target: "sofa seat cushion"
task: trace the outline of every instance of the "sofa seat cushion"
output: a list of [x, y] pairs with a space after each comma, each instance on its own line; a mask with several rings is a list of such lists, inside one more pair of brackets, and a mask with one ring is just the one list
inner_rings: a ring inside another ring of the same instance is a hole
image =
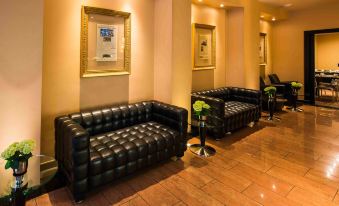
[[227, 101], [229, 102], [225, 102], [225, 118], [232, 117], [230, 116], [238, 115], [242, 113], [246, 113], [251, 111], [255, 111], [256, 110], [258, 106], [253, 104], [243, 102], [233, 101]]
[[179, 133], [172, 129], [156, 122], [148, 122], [139, 124], [103, 134], [92, 136], [90, 139], [90, 185], [97, 185], [102, 183], [102, 181], [107, 181], [133, 172], [138, 169], [170, 157], [170, 156], [174, 156], [176, 148], [180, 141]]
[[252, 104], [243, 102], [233, 101], [227, 101], [229, 102], [225, 102], [225, 132], [228, 132], [233, 130], [238, 129], [246, 125], [252, 121], [254, 121], [256, 115], [260, 110], [259, 106], [257, 105]]

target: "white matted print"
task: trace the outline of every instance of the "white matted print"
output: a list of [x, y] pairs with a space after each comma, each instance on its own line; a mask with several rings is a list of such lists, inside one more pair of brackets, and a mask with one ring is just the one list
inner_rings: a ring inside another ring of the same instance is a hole
[[267, 64], [267, 45], [266, 34], [264, 33], [260, 33], [260, 38], [259, 53], [260, 65], [264, 65]]
[[97, 24], [97, 35], [96, 56], [96, 61], [117, 61], [117, 43], [118, 27], [113, 25], [101, 24]]
[[216, 46], [215, 39], [215, 26], [199, 24], [193, 24], [193, 34], [192, 32], [193, 39], [192, 37], [193, 42], [192, 42], [194, 54], [193, 56], [194, 64], [193, 70], [209, 69], [215, 69], [215, 44]]
[[199, 35], [199, 42], [198, 55], [200, 60], [208, 60], [210, 58], [211, 52], [211, 40], [209, 35]]

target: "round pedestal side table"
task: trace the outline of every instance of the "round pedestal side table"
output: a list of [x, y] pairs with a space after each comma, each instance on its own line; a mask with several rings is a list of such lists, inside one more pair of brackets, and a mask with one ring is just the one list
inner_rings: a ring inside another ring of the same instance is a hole
[[0, 160], [0, 206], [25, 206], [26, 200], [31, 198], [44, 186], [53, 179], [58, 170], [57, 161], [52, 157], [41, 155], [34, 155], [29, 159], [27, 173], [23, 176], [21, 184], [17, 185], [16, 179], [13, 175], [12, 169], [5, 170], [5, 160]]
[[212, 147], [205, 144], [206, 138], [206, 132], [207, 126], [206, 121], [206, 117], [202, 117], [204, 118], [199, 119], [198, 123], [199, 129], [200, 144], [195, 144], [189, 145], [189, 148], [191, 152], [195, 154], [200, 156], [205, 157], [213, 156], [216, 152], [216, 150]]

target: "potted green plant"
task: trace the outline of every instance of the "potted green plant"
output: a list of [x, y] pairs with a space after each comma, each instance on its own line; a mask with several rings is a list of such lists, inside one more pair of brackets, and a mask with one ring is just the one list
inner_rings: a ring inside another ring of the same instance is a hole
[[298, 96], [298, 92], [301, 88], [303, 85], [302, 83], [296, 82], [291, 82], [292, 91], [292, 95], [293, 99], [292, 98], [293, 103], [292, 101], [293, 104], [292, 111], [300, 111], [302, 110], [297, 108], [297, 104], [296, 104]]
[[211, 105], [209, 105], [203, 101], [197, 100], [193, 105], [194, 114], [197, 116], [198, 116], [199, 120], [201, 120], [206, 121], [207, 117], [207, 116], [210, 112], [211, 107], [209, 106]]
[[207, 115], [209, 115], [211, 109], [210, 105], [209, 105], [203, 101], [199, 100], [198, 100], [194, 102], [193, 107], [193, 111], [196, 116], [198, 116], [199, 122], [199, 128], [200, 144], [193, 144], [189, 146], [190, 150], [194, 153], [200, 156], [207, 157], [214, 155], [216, 151], [212, 147], [205, 144], [206, 136], [206, 125]]
[[6, 160], [5, 169], [13, 168], [13, 175], [16, 176], [23, 176], [27, 171], [28, 163], [28, 159], [33, 156], [32, 155], [32, 151], [34, 150], [35, 146], [35, 141], [33, 140], [24, 140], [20, 142], [15, 142], [8, 146], [8, 148], [4, 150], [1, 154], [1, 158], [5, 159]]
[[295, 91], [299, 91], [303, 85], [302, 83], [296, 82], [291, 82], [292, 89], [297, 90]]
[[277, 89], [275, 89], [277, 88], [273, 86], [269, 86], [265, 88], [264, 91], [266, 95], [268, 95], [269, 98], [273, 98], [275, 94]]
[[273, 120], [274, 111], [275, 107], [275, 102], [274, 97], [276, 93], [277, 88], [273, 86], [269, 86], [264, 89], [265, 94], [268, 96], [268, 105], [269, 115], [268, 120]]

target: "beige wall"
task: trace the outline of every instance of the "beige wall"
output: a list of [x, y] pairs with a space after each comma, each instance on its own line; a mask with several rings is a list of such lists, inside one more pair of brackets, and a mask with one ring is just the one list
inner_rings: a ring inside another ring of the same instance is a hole
[[288, 20], [280, 21], [273, 24], [273, 57], [272, 61], [274, 62], [273, 67], [273, 72], [278, 74], [281, 80], [296, 80], [304, 83], [304, 31], [309, 30], [313, 30], [335, 28], [339, 28], [339, 3], [334, 3], [327, 5], [319, 6], [315, 8], [297, 12], [295, 13], [291, 13]]
[[190, 112], [190, 98], [192, 78], [191, 49], [191, 0], [155, 0], [155, 10], [155, 53], [154, 60], [155, 64], [154, 81], [154, 99], [159, 100], [186, 108]]
[[41, 99], [42, 58], [43, 14], [43, 0], [36, 0], [26, 4], [21, 1], [15, 0], [8, 1], [6, 0], [0, 0], [0, 25], [1, 29], [0, 36], [0, 104], [0, 152], [12, 142], [30, 138], [37, 142], [37, 150], [33, 153], [39, 153], [40, 149], [40, 133]]
[[41, 130], [42, 134], [41, 143], [41, 149], [44, 154], [54, 155], [54, 120], [56, 116], [66, 114], [72, 112], [79, 111], [80, 107], [80, 22], [80, 1], [70, 1], [66, 0], [52, 1], [46, 0], [44, 10], [44, 42], [43, 65], [42, 104], [42, 125]]
[[189, 121], [190, 123], [190, 118], [191, 100], [190, 96], [192, 89], [192, 65], [191, 58], [192, 60], [191, 51], [191, 0], [173, 0], [173, 40], [173, 52], [172, 59], [173, 63], [172, 74], [172, 104], [177, 105], [183, 107], [187, 109], [189, 113]]
[[315, 67], [316, 69], [339, 70], [338, 66], [339, 62], [339, 33], [332, 33], [330, 34], [319, 34], [315, 36], [315, 49], [316, 47], [315, 56], [315, 63]]
[[171, 84], [172, 86], [172, 65], [173, 41], [172, 37], [173, 31], [172, 25], [173, 19], [173, 4], [172, 0], [155, 0], [155, 13], [154, 32], [155, 30], [154, 39], [154, 96], [157, 100], [169, 103], [173, 100], [171, 95], [172, 91]]
[[244, 56], [244, 48], [245, 50], [244, 43], [244, 8], [233, 8], [228, 11], [227, 16], [227, 24], [228, 28], [227, 39], [227, 52], [225, 56], [227, 60], [226, 73], [226, 85], [229, 86], [242, 87], [245, 85]]
[[263, 69], [263, 72], [260, 72], [265, 75], [265, 80], [268, 81], [269, 81], [268, 77], [267, 75], [272, 73], [273, 66], [272, 57], [272, 23], [264, 20], [260, 20], [260, 33], [265, 33], [266, 35], [266, 42], [267, 60], [266, 65], [262, 65], [261, 64], [260, 69]]
[[[91, 78], [81, 78], [80, 85], [80, 108], [83, 109], [105, 104], [111, 104], [125, 102], [133, 102], [150, 99], [153, 99], [153, 94], [154, 50], [154, 0], [145, 0], [141, 1], [127, 0], [116, 0], [112, 1], [102, 0], [86, 0], [87, 6], [91, 6], [116, 10], [120, 10], [131, 13], [131, 22], [132, 26], [131, 31], [131, 74], [129, 75]], [[96, 92], [94, 91], [103, 91], [101, 92]]]
[[[190, 109], [190, 93], [192, 89], [191, 36], [191, 21], [199, 21], [199, 23], [212, 24], [217, 25], [217, 69], [209, 71], [209, 75], [201, 75], [197, 73], [196, 77], [213, 78], [213, 83], [207, 86], [203, 84], [197, 86], [204, 88], [225, 86], [227, 52], [233, 52], [241, 54], [241, 73], [235, 72], [231, 78], [244, 80], [240, 86], [254, 88], [258, 78], [258, 39], [259, 28], [257, 8], [257, 1], [244, 0], [244, 9], [242, 15], [243, 30], [238, 35], [242, 36], [239, 45], [235, 45], [234, 50], [227, 50], [226, 31], [228, 24], [224, 10], [192, 6], [190, 0], [146, 0], [142, 1], [128, 0], [98, 0], [68, 1], [64, 0], [46, 1], [44, 23], [44, 52], [42, 108], [42, 134], [43, 152], [53, 155], [54, 129], [53, 120], [58, 115], [65, 114], [100, 105], [112, 104], [126, 102], [133, 102], [153, 98]], [[80, 60], [80, 13], [82, 2], [86, 5], [125, 11], [132, 13], [132, 50], [131, 75], [88, 78], [80, 78], [79, 64]], [[236, 57], [233, 62], [240, 61]], [[247, 52], [243, 48], [250, 48]], [[231, 70], [233, 65], [229, 65]]]
[[[72, 1], [65, 0], [51, 1], [45, 1], [44, 34], [44, 60], [43, 77], [42, 134], [42, 151], [53, 156], [54, 148], [54, 128], [53, 121], [56, 116], [69, 113], [96, 106], [126, 102], [132, 102], [149, 99], [153, 99], [153, 92], [154, 46], [153, 42], [154, 36], [154, 0], [132, 1], [134, 0], [116, 0], [112, 1], [102, 0]], [[80, 78], [80, 34], [81, 2], [85, 2], [85, 5], [125, 11], [132, 13], [132, 25], [131, 54], [132, 58], [131, 67], [131, 75], [88, 78]]]
[[197, 70], [192, 72], [192, 90], [193, 92], [198, 91], [206, 90], [210, 89], [214, 89], [214, 70]]
[[260, 73], [259, 68], [259, 54], [258, 50], [259, 46], [259, 35], [260, 31], [259, 26], [259, 4], [257, 0], [242, 0], [242, 7], [237, 8], [233, 8], [228, 11], [228, 20], [227, 18], [228, 29], [226, 47], [227, 48], [226, 57], [227, 64], [226, 69], [226, 86], [235, 86], [255, 89], [259, 89], [259, 77]]
[[245, 79], [245, 83], [244, 87], [252, 89], [259, 89], [259, 73], [260, 75], [259, 66], [259, 51], [258, 53], [259, 45], [259, 35], [260, 31], [259, 24], [259, 4], [257, 0], [243, 0], [244, 8], [244, 63]]
[[226, 58], [225, 60], [226, 52], [226, 18], [226, 10], [222, 9], [214, 8], [201, 5], [192, 4], [191, 9], [192, 7], [191, 22], [193, 23], [197, 23], [211, 25], [216, 26], [216, 69], [212, 70], [205, 70], [193, 71], [192, 90], [197, 91], [207, 89], [211, 89], [219, 87], [225, 86], [225, 70]]

